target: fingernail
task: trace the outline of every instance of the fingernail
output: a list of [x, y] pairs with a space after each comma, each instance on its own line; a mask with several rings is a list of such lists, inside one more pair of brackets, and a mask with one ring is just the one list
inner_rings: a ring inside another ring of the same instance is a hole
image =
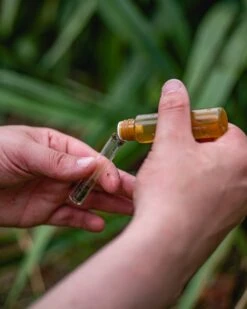
[[162, 88], [162, 94], [165, 95], [169, 93], [178, 91], [181, 87], [182, 85], [181, 81], [180, 81], [176, 79], [172, 79], [168, 81], [167, 81]]
[[94, 160], [95, 162], [95, 158], [91, 157], [85, 157], [81, 158], [77, 160], [77, 164], [79, 167], [83, 167], [85, 168], [89, 166]]

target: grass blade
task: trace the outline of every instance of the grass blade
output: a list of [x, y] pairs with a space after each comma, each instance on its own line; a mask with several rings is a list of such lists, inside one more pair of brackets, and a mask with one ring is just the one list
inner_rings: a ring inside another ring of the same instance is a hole
[[221, 262], [231, 249], [236, 237], [236, 230], [233, 230], [225, 239], [216, 250], [208, 260], [197, 272], [191, 280], [188, 285], [178, 303], [176, 308], [181, 309], [193, 309], [199, 297], [208, 280], [212, 277], [215, 270]]
[[20, 266], [19, 271], [6, 300], [6, 307], [10, 307], [15, 304], [23, 289], [24, 288], [28, 278], [35, 266], [39, 263], [43, 256], [47, 245], [52, 237], [55, 231], [55, 227], [40, 227], [35, 231], [33, 239], [33, 244], [31, 248], [27, 253], [24, 258]]
[[189, 49], [191, 43], [190, 32], [190, 27], [188, 22], [185, 17], [182, 9], [180, 4], [178, 4], [178, 1], [172, 0], [158, 0], [158, 10], [157, 15], [155, 20], [156, 28], [161, 29], [165, 32], [166, 37], [168, 37], [176, 47], [179, 56], [184, 60], [186, 59]]
[[[13, 91], [21, 94], [27, 97], [45, 102], [61, 107], [65, 107], [79, 111], [78, 109], [82, 109], [85, 102], [86, 103], [94, 103], [99, 97], [99, 93], [89, 89], [80, 84], [80, 91], [73, 91], [74, 97], [69, 90], [64, 87], [56, 85], [52, 85], [48, 83], [31, 77], [26, 75], [16, 73], [16, 72], [4, 70], [0, 70], [0, 86]], [[80, 99], [76, 98], [77, 93], [80, 93]], [[87, 107], [85, 111], [86, 114]]]
[[235, 244], [238, 250], [242, 257], [247, 257], [247, 241], [246, 234], [244, 230], [244, 229], [239, 228], [236, 232], [236, 239]]
[[55, 106], [50, 106], [43, 104], [43, 102], [36, 101], [32, 99], [29, 99], [19, 94], [14, 93], [11, 91], [4, 89], [0, 87], [0, 112], [11, 112], [17, 114], [25, 119], [35, 120], [47, 125], [48, 124], [52, 125], [56, 127], [60, 126], [65, 128], [66, 126], [70, 127], [74, 123], [86, 125], [90, 123], [90, 118], [86, 117], [88, 116], [82, 112], [71, 111], [70, 109], [66, 108], [59, 108]]
[[196, 108], [203, 108], [216, 106], [220, 106], [225, 104], [234, 86], [238, 80], [240, 76], [246, 67], [247, 57], [246, 53], [247, 45], [246, 35], [247, 29], [247, 23], [246, 18], [236, 29], [232, 35], [229, 39], [219, 59], [218, 64], [214, 68], [209, 76], [201, 93], [196, 103]]
[[35, 23], [35, 28], [36, 32], [39, 31], [44, 31], [44, 29], [48, 28], [56, 19], [57, 14], [60, 0], [54, 0], [52, 1], [48, 0], [44, 0], [42, 7], [38, 16]]
[[214, 7], [206, 16], [199, 29], [196, 36], [194, 45], [191, 52], [185, 73], [185, 81], [189, 89], [191, 95], [193, 96], [198, 89], [201, 83], [202, 83], [211, 67], [216, 60], [219, 52], [223, 44], [229, 30], [236, 16], [236, 6], [229, 3], [222, 2]]
[[[150, 75], [152, 71], [148, 65], [143, 58], [144, 57], [136, 56], [131, 59], [127, 65], [125, 65], [123, 71], [119, 74], [117, 79], [110, 90], [110, 94], [105, 97], [102, 101], [102, 105], [106, 108], [101, 115], [101, 119], [105, 121], [100, 124], [98, 122], [96, 126], [93, 122], [90, 131], [90, 136], [87, 141], [93, 144], [96, 144], [96, 142], [103, 142], [112, 132], [116, 130], [117, 122], [122, 119], [126, 117], [134, 116], [139, 113], [137, 104], [135, 96], [137, 92], [143, 85]], [[141, 107], [142, 112], [146, 111], [145, 110], [145, 103]], [[115, 116], [112, 118], [109, 117], [109, 111]], [[139, 70], [141, 66], [142, 70]], [[105, 134], [102, 136], [102, 132]], [[102, 137], [102, 140], [100, 138], [98, 137]]]
[[100, 13], [104, 20], [116, 34], [127, 40], [154, 65], [155, 68], [162, 73], [162, 76], [167, 78], [178, 74], [179, 69], [169, 54], [165, 50], [161, 51], [158, 46], [157, 41], [157, 37], [151, 26], [133, 3], [128, 0], [123, 1], [121, 0], [100, 0], [99, 4]]
[[97, 7], [97, 0], [85, 0], [83, 1], [79, 1], [77, 7], [71, 15], [69, 19], [64, 27], [61, 31], [53, 45], [50, 49], [44, 56], [41, 60], [41, 66], [46, 69], [52, 68], [71, 47], [72, 44], [86, 26], [88, 22], [94, 13]]
[[12, 32], [15, 21], [19, 8], [21, 0], [2, 0], [0, 14], [0, 32], [1, 36], [6, 37], [8, 37]]

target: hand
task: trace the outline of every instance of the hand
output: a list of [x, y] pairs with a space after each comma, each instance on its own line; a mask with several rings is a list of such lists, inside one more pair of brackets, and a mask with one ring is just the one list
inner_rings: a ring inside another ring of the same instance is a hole
[[234, 226], [238, 224], [247, 214], [247, 139], [245, 133], [230, 123], [228, 131], [224, 136], [213, 142], [203, 143], [196, 142], [192, 136], [191, 127], [189, 97], [183, 84], [176, 80], [171, 80], [164, 85], [160, 100], [157, 129], [152, 149], [137, 176], [136, 189], [134, 193], [134, 197], [136, 212], [135, 220], [139, 221], [149, 229], [157, 230], [162, 235], [170, 235], [171, 247], [169, 251], [176, 246], [175, 250], [179, 251], [183, 257], [183, 266], [187, 265], [188, 277], [208, 256], [211, 252]]
[[42, 224], [77, 227], [92, 231], [101, 231], [104, 227], [104, 220], [88, 208], [105, 211], [132, 215], [133, 207], [131, 199], [134, 177], [124, 172], [119, 173], [112, 163], [108, 162], [106, 170], [99, 179], [98, 188], [91, 193], [83, 205], [83, 209], [69, 204], [66, 199], [74, 183], [89, 176], [102, 161], [107, 159], [95, 157], [99, 154], [83, 142], [48, 128], [35, 128], [24, 126], [5, 126], [0, 128], [0, 226], [29, 227]]
[[[60, 308], [69, 308], [73, 302], [74, 308], [98, 308], [107, 309], [120, 307], [130, 309], [169, 308], [180, 294], [184, 285], [193, 273], [233, 226], [239, 223], [246, 214], [247, 184], [247, 140], [245, 134], [235, 127], [230, 125], [228, 132], [216, 141], [202, 144], [196, 142], [192, 136], [191, 129], [189, 99], [185, 88], [181, 82], [174, 80], [165, 84], [159, 106], [158, 124], [152, 149], [138, 174], [134, 192], [135, 213], [132, 221], [121, 235], [75, 271], [37, 304], [34, 308], [48, 308], [56, 306]], [[65, 295], [62, 299], [58, 295]], [[97, 299], [94, 297], [97, 290]]]

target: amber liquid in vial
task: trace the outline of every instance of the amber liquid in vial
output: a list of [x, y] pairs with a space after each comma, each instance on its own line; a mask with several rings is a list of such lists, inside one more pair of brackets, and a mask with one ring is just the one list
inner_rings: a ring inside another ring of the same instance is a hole
[[[214, 140], [223, 135], [227, 130], [228, 126], [228, 122], [227, 115], [224, 109], [219, 107], [220, 108], [215, 108], [196, 110], [191, 110], [191, 118], [192, 132], [195, 139], [199, 141], [203, 141]], [[149, 114], [145, 115], [139, 115], [134, 119], [130, 119], [124, 120], [118, 123], [118, 132], [119, 138], [125, 141], [136, 141], [140, 143], [149, 143], [153, 142], [155, 134], [156, 127], [158, 114]]]

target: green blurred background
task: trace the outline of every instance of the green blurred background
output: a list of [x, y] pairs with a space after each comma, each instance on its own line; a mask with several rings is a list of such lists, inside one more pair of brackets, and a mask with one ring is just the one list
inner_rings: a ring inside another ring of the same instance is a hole
[[[84, 140], [98, 151], [116, 127], [116, 123], [123, 118], [156, 111], [161, 86], [165, 80], [173, 77], [183, 79], [189, 90], [193, 108], [225, 106], [231, 121], [247, 131], [247, 0], [218, 1], [214, 0], [61, 0], [0, 0], [0, 124], [23, 124], [53, 127]], [[120, 232], [130, 219], [109, 214], [106, 218], [108, 223], [105, 231], [99, 234], [92, 234], [81, 230], [47, 227], [40, 227], [28, 230], [0, 229], [0, 308], [24, 308]], [[238, 302], [238, 309], [247, 308], [245, 287], [247, 283], [247, 260], [246, 223], [233, 231], [185, 288], [176, 308], [233, 308]], [[149, 148], [133, 142], [122, 148], [115, 161], [118, 166], [131, 172], [136, 172]]]

